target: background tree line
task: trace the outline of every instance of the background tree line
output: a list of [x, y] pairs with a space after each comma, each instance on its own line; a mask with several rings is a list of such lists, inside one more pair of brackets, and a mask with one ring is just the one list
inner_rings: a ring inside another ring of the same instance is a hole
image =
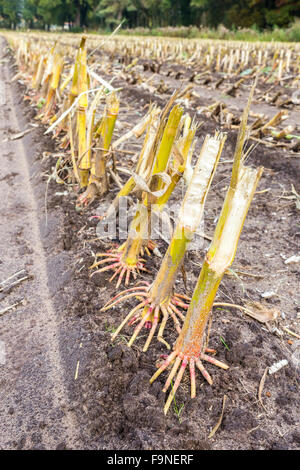
[[96, 29], [113, 29], [121, 20], [125, 19], [124, 27], [131, 28], [142, 27], [151, 29], [160, 27], [173, 26], [190, 26], [188, 25], [215, 27], [221, 24], [229, 28], [248, 27], [255, 25], [260, 29], [269, 28], [274, 26], [283, 27], [288, 27], [295, 18], [300, 16], [300, 0], [0, 0], [0, 18], [1, 26], [13, 28], [21, 24], [28, 28], [41, 28], [48, 29], [52, 25], [60, 26], [67, 23], [72, 27], [84, 27]]

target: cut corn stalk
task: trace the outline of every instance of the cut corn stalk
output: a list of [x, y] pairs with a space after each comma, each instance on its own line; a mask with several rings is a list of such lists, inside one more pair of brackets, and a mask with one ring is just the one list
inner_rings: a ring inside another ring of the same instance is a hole
[[[115, 252], [109, 252], [109, 257], [96, 262], [90, 268], [94, 268], [104, 263], [112, 262], [111, 264], [96, 270], [92, 275], [112, 269], [115, 271], [109, 281], [112, 281], [118, 274], [117, 288], [125, 278], [125, 285], [129, 284], [131, 274], [135, 279], [140, 271], [145, 271], [144, 260], [140, 258], [140, 254], [143, 253], [143, 246], [150, 242], [150, 248], [154, 248], [154, 244], [149, 241], [149, 224], [152, 204], [158, 201], [161, 209], [167, 200], [160, 202], [159, 198], [163, 196], [172, 180], [169, 177], [168, 184], [162, 182], [164, 173], [168, 166], [172, 148], [181, 121], [183, 110], [176, 104], [171, 111], [167, 123], [162, 124], [162, 120], [165, 121], [165, 112], [163, 112], [159, 126], [149, 153], [147, 165], [152, 169], [149, 186], [143, 181], [142, 194], [142, 200], [138, 202], [137, 210], [129, 229], [129, 234], [126, 242], [119, 247]], [[173, 96], [165, 109], [169, 109], [169, 104], [175, 100]], [[108, 253], [96, 255], [101, 258]], [[183, 161], [182, 174], [184, 170], [185, 164]], [[159, 135], [162, 135], [160, 142], [158, 142]], [[149, 245], [144, 248], [148, 250]]]
[[57, 95], [57, 89], [58, 89], [64, 64], [64, 60], [61, 54], [58, 53], [54, 55], [53, 62], [53, 66], [52, 75], [47, 95], [44, 110], [44, 114], [43, 121], [45, 124], [50, 117], [55, 107]]
[[41, 84], [42, 79], [44, 72], [46, 63], [46, 59], [44, 55], [43, 54], [40, 58], [36, 72], [33, 78], [32, 84], [34, 88], [38, 90]]
[[[91, 166], [90, 154], [87, 147], [86, 124], [86, 113], [88, 106], [88, 97], [86, 92], [88, 89], [88, 83], [86, 57], [85, 38], [83, 38], [82, 43], [79, 49], [76, 63], [78, 68], [78, 78], [75, 86], [78, 91], [78, 95], [80, 95], [78, 103], [77, 118], [78, 149], [78, 164], [81, 187], [85, 187], [88, 183], [89, 173]], [[74, 85], [74, 81], [71, 94], [74, 95], [73, 89]]]
[[41, 93], [41, 97], [46, 98], [50, 82], [53, 74], [54, 58], [56, 46], [56, 41], [51, 48], [50, 52], [47, 58], [47, 61], [43, 76], [41, 82], [41, 86], [42, 88]]
[[146, 130], [152, 118], [160, 113], [160, 109], [155, 105], [151, 105], [149, 110], [148, 112], [143, 119], [136, 124], [130, 131], [123, 135], [118, 139], [116, 140], [112, 146], [112, 150], [117, 150], [120, 145], [132, 137], [134, 137], [137, 139], [142, 136], [142, 135]]
[[262, 168], [252, 169], [244, 166], [242, 149], [245, 139], [247, 118], [254, 88], [253, 86], [243, 117], [237, 141], [231, 180], [211, 245], [208, 251], [195, 288], [186, 316], [182, 330], [174, 346], [174, 350], [168, 357], [164, 363], [151, 378], [151, 384], [173, 361], [174, 364], [163, 389], [165, 393], [170, 385], [171, 381], [177, 373], [176, 379], [165, 405], [164, 410], [166, 414], [179, 386], [186, 368], [189, 367], [191, 383], [191, 398], [196, 397], [195, 365], [209, 383], [212, 384], [212, 379], [201, 362], [206, 361], [227, 370], [227, 365], [205, 354], [204, 349], [204, 341], [206, 328], [217, 290], [225, 272], [232, 263], [236, 252], [239, 238], [252, 199], [262, 172]]
[[85, 205], [92, 200], [98, 195], [102, 196], [106, 194], [109, 188], [107, 169], [107, 162], [110, 151], [110, 147], [114, 129], [119, 109], [119, 100], [114, 92], [106, 97], [106, 108], [102, 119], [98, 128], [95, 133], [94, 139], [99, 147], [98, 149], [92, 152], [92, 157], [91, 159], [92, 136], [91, 130], [93, 127], [93, 119], [91, 122], [89, 137], [88, 148], [86, 152], [88, 156], [88, 160], [90, 165], [90, 173], [88, 183], [88, 187], [85, 193], [80, 196], [80, 202]]
[[182, 266], [184, 255], [193, 236], [201, 221], [207, 194], [226, 139], [221, 134], [214, 137], [207, 136], [204, 142], [181, 208], [178, 221], [171, 241], [162, 262], [160, 269], [152, 286], [147, 285], [127, 290], [118, 295], [105, 305], [101, 310], [106, 310], [128, 298], [143, 295], [145, 298], [139, 309], [134, 308], [127, 316], [113, 335], [113, 341], [127, 322], [130, 324], [139, 322], [127, 346], [132, 345], [141, 329], [144, 325], [151, 330], [142, 350], [146, 352], [161, 320], [161, 324], [158, 333], [158, 340], [162, 342], [170, 349], [169, 345], [163, 338], [163, 334], [168, 318], [171, 317], [178, 333], [180, 333], [184, 316], [180, 309], [188, 307], [188, 297], [174, 292], [174, 285], [178, 272]]
[[[68, 76], [61, 85], [60, 92], [64, 92], [63, 91], [72, 80], [70, 89], [67, 98], [66, 96], [64, 102], [58, 117], [58, 118], [64, 114], [67, 110], [71, 108], [74, 102], [81, 92], [87, 91], [87, 82], [88, 84], [87, 76], [86, 53], [85, 45], [86, 43], [86, 36], [82, 36], [80, 44], [76, 54], [75, 62], [70, 71]], [[68, 116], [66, 116], [61, 122], [57, 128], [56, 135], [58, 135], [63, 129], [67, 128]], [[85, 101], [82, 102], [85, 108]], [[76, 144], [76, 153], [78, 150]], [[86, 94], [84, 99], [87, 100]], [[80, 79], [80, 74], [81, 76], [81, 82]], [[82, 86], [82, 89], [79, 87]]]
[[[151, 161], [150, 157], [154, 141], [156, 135], [158, 116], [160, 109], [154, 106], [149, 111], [149, 112], [141, 122], [126, 134], [118, 139], [112, 146], [113, 152], [125, 140], [129, 138], [133, 135], [138, 137], [147, 129], [143, 145], [136, 168], [136, 174], [145, 181], [147, 181], [151, 175], [152, 169]], [[129, 195], [136, 187], [136, 178], [132, 175], [123, 186], [110, 206], [105, 217], [109, 218], [113, 213], [118, 211], [118, 205], [121, 198]]]

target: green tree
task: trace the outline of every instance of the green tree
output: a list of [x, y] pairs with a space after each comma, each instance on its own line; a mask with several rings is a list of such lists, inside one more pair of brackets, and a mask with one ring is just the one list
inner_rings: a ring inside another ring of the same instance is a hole
[[[89, 15], [89, 13], [93, 11], [99, 3], [99, 0], [64, 0], [64, 4], [65, 3], [69, 11], [70, 16], [74, 22], [76, 26], [81, 27], [88, 26], [87, 22]], [[94, 16], [95, 15], [91, 15], [90, 18]]]
[[216, 27], [218, 24], [222, 23], [230, 27], [234, 26], [249, 27], [255, 24], [261, 28], [275, 25], [286, 26], [292, 21], [294, 17], [300, 14], [300, 0], [191, 0], [191, 9], [195, 11], [198, 22], [207, 22], [208, 25]]
[[21, 0], [0, 0], [0, 13], [4, 20], [4, 21], [10, 28], [15, 29], [20, 20], [21, 16]]
[[37, 8], [38, 0], [25, 0], [24, 3], [22, 14], [23, 17], [28, 28], [33, 28], [35, 24], [38, 20]]
[[300, 0], [0, 0], [0, 19], [3, 25], [15, 28], [22, 16], [29, 27], [49, 27], [53, 24], [62, 25], [66, 22], [72, 23], [79, 27], [103, 26], [113, 29], [122, 19], [126, 19], [126, 25], [131, 28], [139, 26], [154, 28], [164, 26], [177, 26], [202, 25], [216, 27], [221, 23], [228, 27], [251, 27], [255, 25], [260, 28], [268, 28], [276, 26], [285, 27], [289, 26], [295, 17], [300, 16]]
[[261, 13], [265, 20], [263, 26], [275, 26], [273, 25], [284, 27], [288, 26], [292, 22], [296, 16], [300, 16], [300, 0], [251, 0], [250, 3], [252, 6], [260, 9]]
[[39, 27], [50, 27], [50, 25], [55, 24], [61, 25], [68, 19], [68, 15], [69, 11], [68, 6], [66, 0], [25, 0], [24, 3], [23, 13], [23, 17], [29, 27], [33, 27], [35, 24]]
[[115, 27], [116, 25], [120, 23], [123, 18], [129, 13], [129, 14], [137, 11], [136, 8], [131, 0], [101, 0], [96, 10], [96, 16], [104, 21], [105, 25], [111, 28]]

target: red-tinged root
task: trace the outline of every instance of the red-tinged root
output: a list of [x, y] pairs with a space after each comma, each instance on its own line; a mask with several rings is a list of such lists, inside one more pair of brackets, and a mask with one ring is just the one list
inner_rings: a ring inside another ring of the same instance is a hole
[[133, 334], [131, 338], [128, 343], [128, 347], [131, 347], [133, 343], [138, 335], [140, 331], [149, 318], [152, 313], [153, 307], [147, 305], [143, 308], [146, 309], [146, 312], [144, 316], [135, 329]]
[[144, 307], [147, 303], [147, 301], [144, 301], [139, 304], [133, 309], [130, 312], [119, 326], [112, 336], [112, 341], [114, 340], [122, 329], [130, 319], [136, 312]]
[[61, 143], [61, 148], [63, 149], [67, 149], [70, 145], [70, 140], [71, 139], [67, 138], [67, 134], [63, 139]]
[[146, 246], [142, 246], [141, 251], [141, 255], [143, 256], [145, 252], [150, 258], [152, 255], [153, 250], [156, 248], [156, 243], [149, 239]]
[[[107, 271], [112, 270], [115, 272], [108, 281], [111, 282], [117, 277], [116, 289], [119, 287], [124, 278], [124, 284], [128, 285], [131, 279], [131, 275], [135, 280], [138, 274], [142, 271], [147, 271], [144, 265], [145, 260], [140, 257], [135, 265], [130, 265], [126, 264], [123, 260], [123, 253], [117, 250], [104, 253], [98, 253], [96, 257], [100, 257], [105, 258], [94, 263], [90, 268], [91, 269], [99, 267], [103, 264], [110, 263], [108, 265], [94, 271], [91, 276]], [[142, 291], [142, 288], [134, 288], [134, 290], [141, 289]], [[114, 299], [110, 300], [110, 302], [116, 298], [117, 298], [117, 295]], [[106, 307], [104, 305], [104, 310]]]
[[[202, 364], [201, 360], [206, 361], [225, 370], [229, 368], [229, 366], [222, 362], [202, 352], [199, 357], [193, 357], [185, 356], [180, 352], [175, 350], [169, 355], [150, 380], [152, 384], [164, 370], [165, 371], [172, 363], [173, 365], [168, 377], [163, 388], [163, 392], [167, 392], [171, 384], [172, 387], [164, 407], [164, 413], [166, 414], [175, 396], [177, 390], [182, 380], [185, 371], [188, 365], [189, 366], [191, 389], [191, 398], [196, 398], [196, 376], [195, 371], [196, 367], [211, 386], [213, 382], [210, 375]], [[172, 381], [176, 375], [174, 385], [172, 385]]]
[[[130, 341], [129, 340], [128, 346], [132, 345], [142, 327], [150, 330], [146, 341], [143, 348], [143, 352], [147, 351], [154, 336], [158, 328], [157, 339], [170, 349], [170, 346], [163, 337], [164, 332], [168, 319], [171, 318], [178, 334], [181, 332], [181, 321], [183, 324], [185, 317], [184, 315], [175, 304], [176, 300], [175, 294], [166, 303], [157, 305], [154, 299], [151, 298], [151, 286], [147, 283], [144, 285], [128, 289], [116, 295], [105, 304], [101, 311], [105, 311], [132, 297], [136, 297], [140, 299], [144, 297], [147, 301], [147, 304], [142, 308], [137, 311], [135, 307], [127, 316], [128, 320], [121, 323], [122, 327], [116, 331], [120, 331], [126, 324], [131, 325], [138, 323]], [[179, 307], [187, 308], [188, 304], [182, 303]], [[110, 262], [112, 258], [106, 258]], [[116, 332], [113, 337], [116, 338]]]
[[[204, 351], [206, 353], [215, 354], [218, 352], [214, 349], [208, 348], [205, 348]], [[164, 360], [164, 361], [169, 357], [168, 354], [162, 354], [161, 353], [160, 358]], [[163, 364], [163, 362], [158, 361], [156, 364], [157, 369], [159, 369]]]
[[[145, 290], [146, 288], [146, 286], [143, 286], [139, 287], [135, 287], [127, 289], [117, 294], [105, 304], [101, 311], [103, 311], [112, 307], [115, 300], [119, 297], [124, 295], [125, 293], [127, 296], [127, 293], [140, 290]], [[123, 296], [120, 300], [124, 300]]]
[[91, 204], [95, 199], [97, 196], [97, 190], [94, 184], [90, 184], [84, 192], [78, 197], [76, 205], [76, 208], [81, 209], [85, 208]]
[[175, 297], [179, 299], [183, 299], [189, 302], [191, 301], [191, 297], [185, 296], [187, 295], [175, 293], [174, 296]]
[[148, 249], [152, 251], [155, 249], [156, 245], [156, 243], [151, 240], [149, 240], [148, 243]]

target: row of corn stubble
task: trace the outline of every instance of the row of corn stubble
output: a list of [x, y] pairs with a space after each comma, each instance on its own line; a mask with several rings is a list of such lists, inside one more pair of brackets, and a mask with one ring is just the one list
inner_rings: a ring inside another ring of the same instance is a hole
[[[112, 335], [114, 341], [124, 326], [136, 324], [127, 346], [133, 345], [143, 327], [149, 331], [142, 351], [147, 352], [154, 337], [164, 345], [168, 354], [151, 379], [151, 384], [165, 369], [169, 371], [163, 391], [171, 389], [165, 404], [164, 413], [168, 411], [187, 368], [189, 372], [191, 397], [196, 397], [196, 368], [211, 385], [212, 378], [204, 366], [205, 361], [225, 370], [229, 366], [215, 358], [215, 350], [208, 349], [209, 321], [219, 286], [226, 271], [233, 262], [246, 216], [262, 172], [262, 168], [253, 169], [245, 165], [244, 145], [247, 137], [247, 121], [255, 84], [252, 86], [247, 104], [241, 117], [229, 185], [211, 243], [202, 266], [191, 298], [175, 290], [175, 282], [182, 267], [185, 254], [202, 219], [207, 196], [227, 137], [219, 132], [206, 136], [194, 167], [191, 163], [195, 145], [195, 134], [198, 126], [182, 108], [180, 102], [187, 90], [176, 90], [163, 109], [151, 104], [146, 114], [134, 127], [117, 139], [113, 138], [120, 105], [118, 91], [93, 70], [93, 55], [87, 53], [86, 37], [82, 37], [78, 48], [58, 36], [55, 41], [33, 35], [8, 34], [7, 38], [15, 54], [18, 70], [15, 79], [22, 78], [28, 87], [25, 99], [36, 105], [40, 122], [49, 126], [47, 132], [58, 138], [65, 155], [58, 163], [67, 175], [65, 180], [70, 188], [78, 193], [77, 208], [85, 208], [92, 200], [105, 198], [112, 185], [118, 184], [120, 190], [107, 211], [106, 218], [116, 213], [120, 199], [131, 194], [136, 200], [135, 213], [130, 224], [127, 240], [122, 245], [107, 252], [98, 253], [90, 275], [109, 275], [109, 281], [115, 280], [117, 289], [124, 283], [126, 287], [102, 307], [104, 311], [130, 298], [136, 302]], [[184, 178], [186, 189], [172, 237], [155, 278], [150, 285], [139, 276], [146, 270], [147, 259], [156, 249], [149, 229], [153, 210], [158, 217], [163, 211], [177, 185]], [[135, 170], [123, 185], [113, 156], [127, 140], [143, 136], [144, 141], [136, 162]], [[178, 337], [172, 346], [164, 335], [167, 321], [173, 326]]]

